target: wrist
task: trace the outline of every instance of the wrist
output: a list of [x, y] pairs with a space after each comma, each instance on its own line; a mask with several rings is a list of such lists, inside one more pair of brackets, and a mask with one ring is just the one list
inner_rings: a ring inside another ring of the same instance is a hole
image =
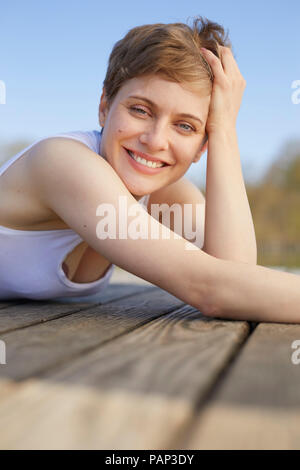
[[208, 136], [208, 142], [210, 142], [213, 140], [217, 139], [225, 141], [231, 140], [232, 138], [236, 138], [237, 134], [236, 127], [234, 126], [225, 126], [218, 128], [214, 128], [214, 129], [207, 132]]

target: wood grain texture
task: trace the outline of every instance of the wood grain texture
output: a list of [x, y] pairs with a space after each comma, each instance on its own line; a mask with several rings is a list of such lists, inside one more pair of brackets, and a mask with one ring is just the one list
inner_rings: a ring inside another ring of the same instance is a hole
[[182, 444], [185, 448], [210, 449], [300, 449], [300, 364], [292, 364], [291, 357], [294, 350], [291, 346], [294, 340], [300, 340], [300, 325], [292, 324], [260, 323], [251, 336], [240, 354], [220, 384], [215, 390], [205, 408], [199, 415]]
[[[77, 356], [65, 363], [57, 364], [55, 370], [45, 366], [39, 377], [21, 383], [18, 388], [2, 398], [0, 408], [0, 424], [10, 429], [0, 440], [0, 448], [121, 449], [157, 449], [178, 448], [179, 437], [189, 429], [195, 410], [210, 391], [219, 376], [245, 340], [249, 332], [249, 325], [245, 322], [213, 320], [205, 317], [198, 311], [188, 305], [176, 306], [168, 298], [169, 312], [162, 315], [164, 304], [159, 289], [149, 305], [145, 299], [140, 303], [138, 295], [134, 306], [123, 314], [110, 312], [106, 330], [125, 324], [128, 332], [100, 344], [91, 351]], [[69, 328], [69, 345], [72, 349], [71, 337], [77, 330], [83, 334], [88, 329], [84, 328]], [[145, 317], [138, 328], [137, 319]], [[18, 416], [18, 425], [12, 417]]]
[[0, 311], [0, 335], [13, 330], [20, 328], [28, 327], [33, 325], [65, 316], [91, 307], [96, 304], [105, 304], [114, 300], [123, 298], [143, 292], [150, 288], [147, 286], [141, 286], [130, 284], [117, 284], [113, 285], [109, 285], [105, 291], [99, 296], [98, 301], [92, 304], [88, 302], [71, 303], [44, 301], [35, 301], [25, 300], [20, 303], [13, 302], [2, 304], [2, 308]]
[[[0, 376], [19, 381], [42, 373], [49, 368], [53, 368], [60, 363], [64, 363], [84, 354], [92, 349], [149, 321], [183, 304], [180, 300], [163, 290], [155, 288], [141, 288], [141, 292], [112, 301], [107, 304], [85, 307], [74, 311], [74, 307], [68, 306], [69, 310], [57, 317], [50, 319], [49, 312], [55, 315], [55, 306], [45, 305], [47, 321], [41, 321], [29, 327], [15, 330], [5, 334], [1, 334], [1, 338], [6, 344], [7, 366], [0, 368]], [[62, 309], [60, 305], [56, 307]]]
[[0, 304], [0, 310], [10, 307], [23, 304], [27, 300], [11, 300], [9, 301], [1, 301]]
[[0, 413], [0, 423], [5, 432], [0, 437], [0, 449], [36, 450], [55, 449], [90, 450], [99, 449], [161, 449], [168, 448], [171, 433], [182, 428], [192, 417], [193, 412], [192, 408], [187, 402], [173, 399], [166, 400], [159, 396], [146, 396], [120, 391], [105, 392], [86, 387], [70, 387], [56, 383], [49, 383], [31, 379], [28, 383], [20, 385], [18, 393], [12, 393], [1, 406]]

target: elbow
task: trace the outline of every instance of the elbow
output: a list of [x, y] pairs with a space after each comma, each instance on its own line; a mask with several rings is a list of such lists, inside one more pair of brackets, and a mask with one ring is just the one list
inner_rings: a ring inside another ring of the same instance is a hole
[[204, 278], [200, 279], [195, 284], [195, 289], [193, 289], [193, 293], [190, 304], [198, 310], [205, 316], [210, 317], [221, 317], [221, 306], [219, 303], [219, 290], [221, 287], [220, 283], [227, 263], [226, 261], [209, 256], [210, 260], [206, 270]]
[[250, 268], [250, 265], [256, 265], [256, 256], [242, 261], [238, 260], [234, 261], [214, 258], [211, 257], [211, 269], [206, 273], [205, 280], [202, 284], [202, 288], [198, 290], [198, 296], [195, 301], [194, 305], [204, 316], [223, 320], [226, 319], [236, 320], [241, 319], [237, 307], [239, 303], [239, 287], [242, 285], [240, 281], [240, 274], [247, 273], [248, 269], [241, 265], [249, 264], [249, 273], [253, 273], [253, 269]]

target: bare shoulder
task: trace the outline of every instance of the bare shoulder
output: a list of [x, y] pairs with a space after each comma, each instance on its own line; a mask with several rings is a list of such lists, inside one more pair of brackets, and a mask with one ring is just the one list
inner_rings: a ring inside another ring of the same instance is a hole
[[54, 137], [42, 141], [37, 144], [31, 156], [30, 163], [31, 176], [34, 181], [37, 196], [43, 205], [55, 213], [58, 218], [79, 233], [82, 222], [89, 213], [90, 220], [95, 219], [97, 205], [106, 201], [109, 197], [113, 196], [113, 204], [117, 201], [118, 194], [127, 194], [125, 186], [115, 171], [107, 161], [84, 144], [73, 139]]
[[84, 175], [90, 175], [90, 171], [91, 167], [110, 166], [105, 160], [83, 143], [74, 139], [59, 137], [53, 137], [42, 140], [33, 147], [28, 164], [32, 180], [36, 190], [37, 197], [41, 197], [54, 192], [60, 194], [64, 187], [71, 183], [74, 187], [74, 192], [77, 185], [84, 185]]
[[[87, 155], [93, 158], [99, 158], [99, 155], [92, 151], [88, 146], [81, 142], [74, 139], [59, 137], [49, 137], [51, 138], [44, 139], [39, 142], [32, 148], [30, 158], [30, 166], [33, 172], [36, 168], [40, 170], [47, 167], [47, 164], [57, 164], [61, 163], [61, 166], [67, 166], [76, 160], [82, 158], [82, 155], [87, 156]], [[66, 158], [61, 158], [63, 156]]]
[[96, 154], [90, 150], [87, 146], [78, 141], [61, 137], [54, 137], [41, 140], [33, 145], [30, 149], [24, 151], [14, 164], [10, 165], [7, 171], [5, 171], [1, 178], [0, 193], [0, 224], [11, 228], [15, 228], [23, 230], [44, 230], [60, 228], [64, 228], [65, 224], [50, 207], [45, 204], [41, 196], [41, 189], [52, 184], [55, 191], [58, 191], [58, 186], [54, 181], [54, 173], [61, 171], [64, 176], [68, 175], [71, 171], [76, 172], [76, 167], [80, 156], [88, 158], [97, 158]]
[[205, 198], [200, 189], [186, 177], [183, 177], [175, 182], [165, 187], [161, 188], [150, 195], [149, 202], [151, 204], [161, 204], [166, 203], [169, 205], [176, 203], [183, 204], [192, 203], [205, 204]]

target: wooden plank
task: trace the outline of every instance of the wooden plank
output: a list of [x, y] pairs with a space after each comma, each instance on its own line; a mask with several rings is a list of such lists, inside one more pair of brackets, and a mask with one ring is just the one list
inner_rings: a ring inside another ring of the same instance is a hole
[[291, 358], [294, 351], [291, 345], [296, 340], [300, 340], [300, 325], [292, 324], [260, 323], [213, 395], [199, 415], [186, 440], [181, 442], [187, 449], [289, 449], [293, 450], [300, 449], [300, 364], [293, 364]]
[[160, 288], [146, 288], [140, 293], [122, 298], [103, 305], [94, 306], [76, 311], [72, 311], [67, 315], [49, 320], [49, 315], [47, 322], [39, 323], [29, 327], [20, 329], [1, 335], [1, 339], [6, 342], [6, 366], [0, 369], [0, 376], [16, 380], [23, 380], [34, 375], [41, 374], [44, 370], [73, 359], [98, 346], [141, 325], [146, 322], [166, 313], [184, 303]]
[[0, 423], [7, 432], [1, 437], [0, 447], [8, 449], [153, 449], [175, 449], [178, 438], [189, 427], [197, 404], [208, 392], [249, 333], [249, 325], [245, 322], [213, 320], [203, 316], [200, 312], [186, 304], [174, 311], [163, 316], [109, 342], [94, 350], [52, 370], [47, 371], [37, 379], [22, 383], [19, 390], [6, 396], [0, 406]]
[[26, 302], [26, 300], [11, 300], [9, 301], [4, 301], [0, 302], [0, 310], [3, 309], [17, 305], [20, 305]]
[[[91, 307], [91, 303], [87, 302], [70, 303], [43, 301], [32, 301], [28, 300], [17, 304], [13, 302], [5, 304], [0, 312], [0, 335], [16, 329], [26, 327], [65, 316]], [[115, 284], [107, 287], [107, 289], [99, 296], [98, 301], [92, 305], [105, 304], [115, 299], [120, 299], [128, 296], [137, 294], [153, 288], [148, 286], [141, 286], [130, 284]]]
[[[159, 396], [145, 396], [114, 390], [109, 392], [99, 391], [86, 387], [69, 387], [53, 382], [45, 382], [32, 379], [27, 383], [23, 382], [19, 387], [18, 393], [7, 394], [7, 400], [0, 405], [0, 426], [5, 430], [0, 437], [0, 449], [10, 450], [14, 449], [21, 450], [29, 449], [42, 450], [50, 449], [60, 450], [69, 449], [73, 450], [102, 449], [163, 449], [167, 447], [163, 442], [168, 442], [168, 433], [184, 425], [188, 416], [191, 420], [193, 411], [189, 403], [178, 399], [172, 399], [166, 400]], [[162, 424], [158, 430], [158, 422]]]

